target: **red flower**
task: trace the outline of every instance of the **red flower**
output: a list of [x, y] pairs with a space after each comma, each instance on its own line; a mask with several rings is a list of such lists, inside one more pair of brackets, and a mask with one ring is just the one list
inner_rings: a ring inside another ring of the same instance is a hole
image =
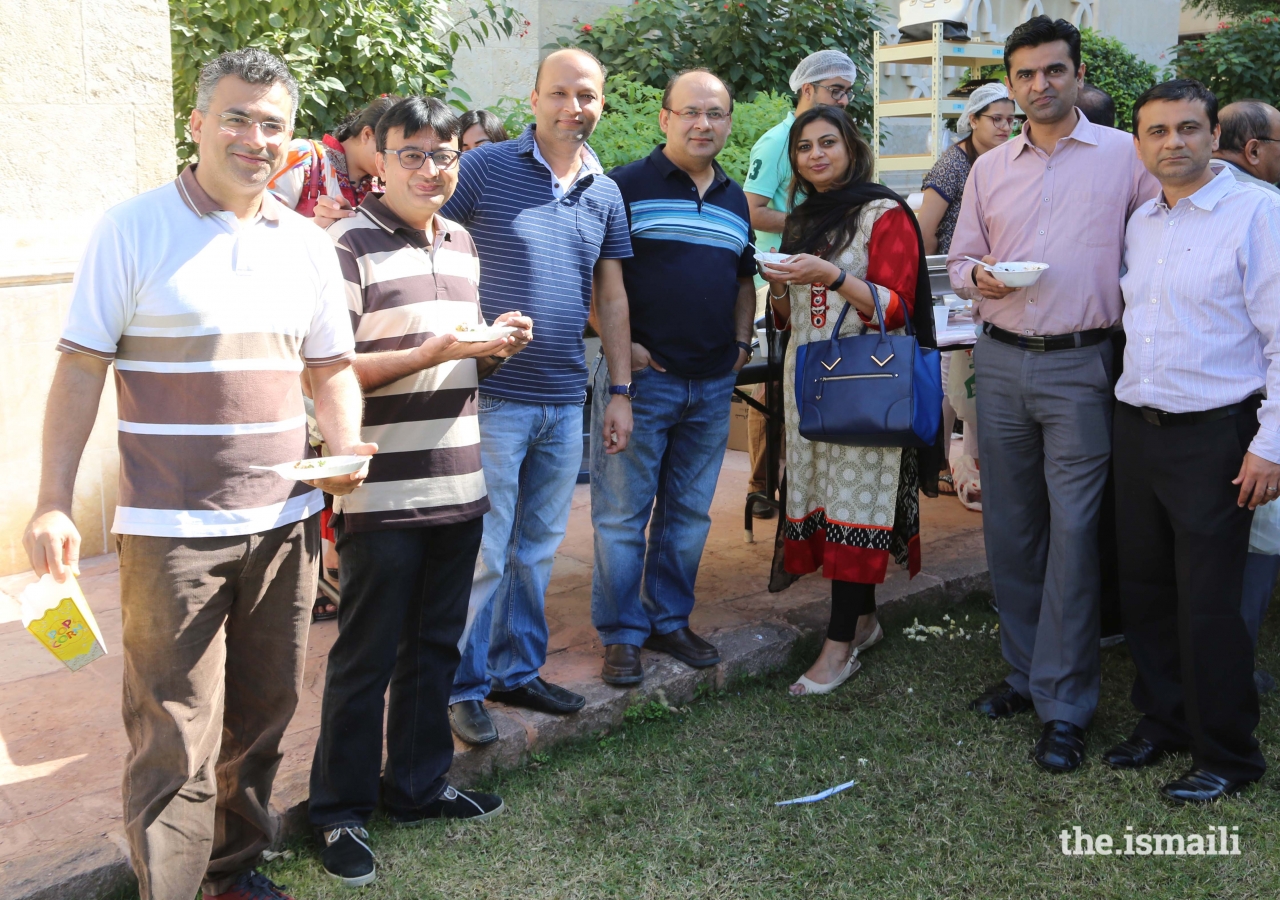
[[590, 24], [585, 24], [581, 27], [583, 32], [590, 32], [593, 30], [593, 26]]

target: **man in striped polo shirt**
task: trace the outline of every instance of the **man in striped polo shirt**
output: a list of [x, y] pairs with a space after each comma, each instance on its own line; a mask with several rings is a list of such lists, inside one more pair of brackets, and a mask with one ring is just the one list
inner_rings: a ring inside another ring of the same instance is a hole
[[206, 900], [268, 900], [287, 896], [252, 867], [275, 835], [268, 804], [284, 732], [297, 706], [318, 566], [320, 489], [342, 495], [360, 484], [362, 473], [305, 484], [259, 468], [309, 456], [300, 372], [307, 368], [321, 431], [333, 454], [372, 454], [377, 446], [359, 443], [360, 390], [352, 369], [353, 343], [337, 257], [325, 233], [274, 200], [265, 189], [288, 144], [299, 91], [284, 62], [258, 49], [225, 53], [203, 68], [190, 127], [200, 158], [173, 183], [111, 208], [95, 231], [78, 272], [46, 414], [40, 499], [25, 539], [34, 570], [62, 580], [76, 569], [80, 538], [70, 517], [76, 469], [98, 407], [107, 369], [114, 363], [119, 416], [120, 494], [113, 530], [118, 536], [124, 664], [124, 721], [130, 744], [123, 786], [124, 823], [142, 900], [190, 900], [200, 888]]
[[[381, 446], [364, 486], [335, 502], [335, 527], [341, 560], [339, 635], [329, 655], [320, 733], [311, 776], [310, 821], [323, 835], [323, 864], [328, 873], [350, 887], [367, 884], [376, 878], [366, 825], [380, 798], [389, 817], [403, 825], [434, 819], [481, 819], [502, 811], [502, 800], [494, 795], [454, 790], [445, 780], [454, 754], [447, 707], [488, 503], [476, 411], [477, 385], [531, 340], [532, 320], [512, 311], [498, 316], [494, 324], [515, 329], [511, 335], [481, 342], [459, 340], [460, 330], [483, 326], [478, 293], [480, 266], [471, 237], [461, 226], [437, 214], [457, 184], [459, 120], [441, 100], [410, 97], [397, 102], [378, 122], [376, 167], [386, 194], [367, 196], [355, 214], [328, 229], [338, 247], [356, 339], [356, 371], [366, 395], [363, 434]], [[390, 684], [387, 760], [380, 790], [384, 696]]]
[[[730, 132], [733, 101], [725, 84], [708, 70], [694, 70], [674, 75], [665, 92], [658, 122], [668, 140], [647, 157], [611, 171], [626, 203], [635, 256], [623, 263], [633, 341], [629, 376], [636, 382], [633, 410], [635, 429], [626, 454], [606, 455], [599, 435], [593, 435], [591, 453], [591, 507], [594, 536], [592, 617], [604, 647], [603, 680], [626, 686], [643, 680], [640, 646], [662, 651], [696, 668], [718, 663], [718, 649], [689, 629], [695, 581], [710, 522], [710, 508], [727, 444], [730, 400], [738, 372], [750, 359], [755, 302], [749, 204], [741, 188], [714, 162]], [[594, 403], [600, 411], [610, 372], [604, 364], [597, 369]]]
[[610, 399], [598, 424], [609, 454], [624, 451], [632, 428], [629, 394], [630, 340], [621, 259], [632, 255], [622, 198], [586, 142], [603, 109], [604, 71], [594, 56], [577, 49], [553, 52], [541, 64], [530, 100], [537, 121], [515, 139], [470, 150], [461, 158], [458, 190], [442, 212], [469, 227], [481, 260], [480, 304], [486, 317], [516, 306], [538, 323], [538, 331], [529, 348], [484, 382], [480, 393], [479, 416], [484, 471], [490, 499], [472, 593], [467, 633], [451, 700], [451, 721], [458, 735], [472, 744], [488, 744], [499, 737], [482, 703], [485, 697], [552, 713], [571, 713], [583, 708], [585, 698], [540, 678], [549, 639], [543, 604], [554, 555], [565, 532], [582, 452], [582, 412], [587, 380], [583, 335], [593, 294], [604, 351], [616, 376], [608, 387]]

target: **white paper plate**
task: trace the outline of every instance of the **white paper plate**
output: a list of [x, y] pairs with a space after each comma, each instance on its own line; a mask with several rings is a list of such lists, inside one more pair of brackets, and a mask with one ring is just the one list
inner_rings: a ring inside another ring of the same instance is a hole
[[459, 342], [489, 342], [515, 333], [518, 329], [513, 326], [488, 326], [473, 331], [461, 332], [455, 331], [453, 333]]
[[308, 481], [354, 473], [363, 468], [371, 457], [359, 455], [320, 457], [284, 463], [273, 466], [250, 466], [254, 469], [274, 471], [283, 478], [298, 481]]

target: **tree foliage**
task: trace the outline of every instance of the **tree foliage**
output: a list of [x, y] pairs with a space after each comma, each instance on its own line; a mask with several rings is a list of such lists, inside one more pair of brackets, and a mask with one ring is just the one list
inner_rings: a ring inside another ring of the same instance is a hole
[[[613, 75], [606, 81], [605, 110], [589, 142], [599, 157], [606, 172], [612, 168], [647, 156], [665, 138], [659, 127], [662, 91], [652, 86], [621, 75]], [[751, 147], [763, 133], [784, 119], [794, 105], [791, 96], [774, 93], [758, 93], [752, 102], [735, 102], [729, 137], [717, 160], [729, 176], [741, 184], [745, 180]], [[501, 100], [491, 110], [503, 118], [509, 134], [515, 137], [532, 119], [526, 99], [508, 97]]]
[[1275, 6], [1274, 0], [1184, 0], [1184, 6], [1191, 10], [1210, 15], [1216, 15], [1226, 17], [1246, 17], [1255, 13], [1268, 11]]
[[1280, 16], [1272, 12], [1259, 12], [1230, 24], [1225, 23], [1201, 40], [1179, 44], [1176, 65], [1179, 75], [1199, 80], [1215, 93], [1221, 105], [1245, 98], [1256, 98], [1275, 104], [1280, 101]]
[[738, 100], [751, 101], [762, 92], [790, 96], [789, 77], [799, 60], [821, 49], [839, 49], [849, 54], [860, 72], [849, 107], [851, 117], [869, 130], [872, 114], [871, 61], [876, 5], [857, 0], [636, 0], [631, 5], [612, 8], [592, 22], [578, 25], [573, 33], [560, 39], [561, 46], [579, 46], [598, 56], [612, 73], [633, 73], [636, 80], [662, 90], [672, 74], [684, 69], [704, 66], [728, 81]]
[[518, 33], [530, 25], [523, 15], [503, 0], [476, 0], [455, 18], [450, 15], [449, 0], [170, 0], [175, 124], [179, 160], [189, 159], [196, 153], [187, 133], [187, 120], [195, 100], [199, 69], [222, 52], [252, 46], [277, 54], [287, 61], [301, 88], [296, 133], [317, 136], [333, 129], [347, 114], [383, 93], [445, 95], [455, 54], [460, 47]]

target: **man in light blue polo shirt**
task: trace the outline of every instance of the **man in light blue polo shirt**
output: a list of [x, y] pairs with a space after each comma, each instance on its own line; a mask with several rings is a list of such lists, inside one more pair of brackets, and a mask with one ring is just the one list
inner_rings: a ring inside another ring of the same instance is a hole
[[577, 712], [586, 699], [540, 678], [549, 639], [543, 603], [554, 555], [564, 534], [582, 454], [582, 409], [588, 379], [583, 334], [594, 295], [604, 353], [615, 376], [599, 429], [610, 454], [625, 451], [632, 426], [630, 399], [631, 341], [621, 259], [632, 256], [625, 208], [618, 187], [606, 176], [587, 141], [603, 109], [604, 70], [597, 59], [574, 48], [551, 53], [540, 65], [531, 100], [536, 122], [514, 140], [482, 146], [462, 155], [457, 190], [441, 214], [467, 226], [481, 258], [480, 301], [486, 320], [513, 308], [537, 322], [532, 343], [483, 382], [478, 407], [483, 467], [492, 509], [486, 514], [459, 666], [449, 704], [454, 733], [473, 745], [491, 744], [499, 736], [482, 704], [485, 698], [557, 714]]

